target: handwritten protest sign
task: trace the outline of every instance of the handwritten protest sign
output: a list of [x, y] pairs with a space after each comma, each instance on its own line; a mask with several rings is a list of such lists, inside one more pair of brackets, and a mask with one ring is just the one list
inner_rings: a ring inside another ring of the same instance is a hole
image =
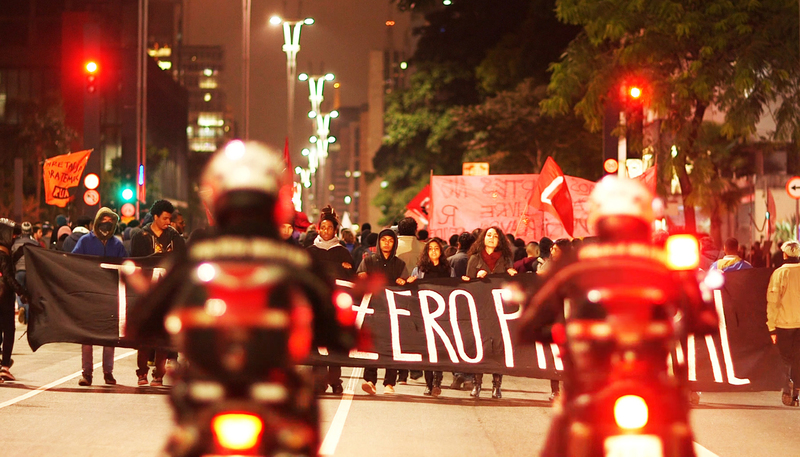
[[[554, 239], [568, 236], [560, 221], [549, 213], [541, 212], [527, 205], [538, 180], [539, 174], [523, 175], [449, 176], [432, 176], [431, 184], [432, 208], [429, 229], [430, 235], [447, 239], [453, 234], [459, 234], [464, 231], [470, 231], [478, 227], [484, 228], [495, 225], [527, 241], [538, 240], [544, 236]], [[566, 180], [572, 198], [574, 214], [574, 237], [583, 237], [591, 235], [586, 223], [588, 197], [596, 183], [580, 178], [566, 176]]]
[[60, 207], [65, 207], [71, 200], [68, 189], [78, 186], [85, 167], [88, 161], [92, 149], [78, 152], [56, 156], [46, 160], [44, 164], [43, 173], [46, 203], [52, 205]]

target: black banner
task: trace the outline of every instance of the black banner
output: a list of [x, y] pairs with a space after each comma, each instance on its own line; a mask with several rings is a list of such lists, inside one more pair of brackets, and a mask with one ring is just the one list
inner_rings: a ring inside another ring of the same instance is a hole
[[[449, 371], [496, 373], [530, 377], [558, 379], [563, 368], [556, 345], [523, 345], [514, 343], [520, 307], [506, 302], [505, 277], [491, 277], [483, 280], [465, 283], [457, 279], [422, 281], [402, 287], [392, 287], [364, 297], [353, 305], [361, 329], [369, 335], [372, 345], [370, 352], [351, 351], [347, 354], [329, 354], [323, 347], [309, 359], [309, 363], [444, 370]], [[60, 342], [136, 347], [139, 343], [126, 338], [126, 317], [135, 304], [136, 294], [126, 288], [120, 277], [120, 259], [75, 256], [41, 249], [27, 249], [26, 253], [27, 279], [32, 298], [28, 338], [33, 351], [45, 343]], [[771, 272], [768, 268], [726, 273], [726, 285], [714, 295], [720, 318], [720, 332], [707, 337], [689, 337], [686, 363], [693, 389], [706, 391], [775, 389], [780, 386], [782, 365], [776, 350], [771, 343], [766, 326], [766, 289]], [[165, 272], [156, 266], [159, 259], [146, 258], [133, 260], [156, 280]], [[521, 279], [535, 288], [539, 278], [534, 275], [523, 275]]]

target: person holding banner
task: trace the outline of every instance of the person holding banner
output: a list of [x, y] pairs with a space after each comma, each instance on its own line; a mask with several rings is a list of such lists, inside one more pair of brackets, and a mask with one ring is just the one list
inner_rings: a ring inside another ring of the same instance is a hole
[[[506, 273], [511, 276], [517, 275], [517, 271], [513, 268], [511, 251], [508, 240], [504, 235], [501, 228], [493, 226], [482, 231], [471, 248], [467, 268], [467, 275], [461, 278], [466, 281], [485, 278], [489, 274], [501, 274]], [[492, 398], [498, 399], [502, 398], [501, 386], [502, 382], [502, 374], [493, 373], [493, 382]], [[470, 395], [476, 399], [479, 398], [482, 387], [483, 373], [476, 373], [473, 389]]]
[[[397, 245], [397, 235], [391, 228], [382, 229], [378, 236], [378, 252], [370, 255], [363, 260], [357, 271], [358, 278], [365, 278], [371, 275], [381, 275], [388, 282], [403, 286], [409, 274], [405, 262], [395, 256]], [[376, 395], [377, 368], [365, 368], [362, 386], [362, 390], [371, 395]], [[394, 387], [397, 382], [398, 370], [386, 367], [384, 381], [384, 394], [391, 394], [395, 392]]]
[[[318, 234], [311, 246], [307, 248], [313, 260], [323, 269], [323, 273], [333, 282], [337, 279], [350, 280], [353, 275], [352, 258], [350, 252], [341, 244], [339, 239], [336, 235], [340, 223], [337, 215], [332, 206], [328, 205], [321, 210]], [[341, 377], [341, 366], [337, 365], [328, 366], [314, 366], [316, 393], [324, 393], [330, 384], [333, 394], [340, 395], [344, 392]]]
[[0, 276], [0, 332], [2, 332], [2, 359], [0, 363], [0, 384], [6, 380], [16, 380], [9, 370], [13, 362], [11, 358], [15, 339], [15, 327], [14, 318], [16, 295], [19, 295], [24, 303], [28, 303], [28, 294], [24, 287], [15, 279], [13, 262], [11, 254], [11, 248], [14, 242], [14, 230], [16, 223], [3, 217], [0, 221], [0, 272], [3, 276]]
[[[79, 239], [72, 252], [74, 254], [89, 255], [103, 257], [113, 257], [124, 258], [128, 256], [121, 241], [114, 236], [119, 216], [110, 209], [104, 207], [99, 209], [94, 220], [93, 230]], [[91, 386], [92, 382], [93, 362], [93, 345], [82, 345], [82, 364], [83, 372], [78, 384], [82, 386]], [[112, 373], [114, 365], [114, 346], [104, 346], [103, 350], [102, 363], [105, 384], [115, 385], [116, 381]]]
[[[444, 248], [443, 244], [435, 238], [428, 241], [420, 253], [418, 264], [413, 270], [407, 282], [412, 283], [419, 279], [446, 278], [455, 276], [454, 270], [450, 266], [445, 260], [443, 256]], [[438, 397], [441, 393], [441, 384], [443, 377], [443, 371], [435, 371], [425, 370], [424, 375], [426, 383], [426, 388], [423, 395]]]

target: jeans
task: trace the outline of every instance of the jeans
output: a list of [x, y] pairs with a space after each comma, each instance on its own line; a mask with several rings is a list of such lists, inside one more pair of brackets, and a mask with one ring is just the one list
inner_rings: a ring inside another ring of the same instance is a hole
[[[389, 369], [388, 367], [385, 371], [384, 382], [383, 381], [384, 386], [390, 385], [393, 386], [397, 384], [397, 379], [398, 369]], [[365, 368], [364, 373], [363, 379], [366, 381], [372, 382], [373, 384], [377, 384], [377, 374], [378, 368]]]
[[[88, 379], [91, 379], [93, 370], [93, 345], [82, 345], [82, 360], [83, 376]], [[102, 356], [102, 367], [104, 373], [112, 373], [114, 362], [114, 347], [103, 347]]]
[[790, 385], [790, 381], [793, 381], [795, 389], [800, 388], [800, 329], [790, 329], [776, 328], [776, 344], [783, 362], [788, 368], [787, 374], [785, 380], [785, 391], [791, 393]]

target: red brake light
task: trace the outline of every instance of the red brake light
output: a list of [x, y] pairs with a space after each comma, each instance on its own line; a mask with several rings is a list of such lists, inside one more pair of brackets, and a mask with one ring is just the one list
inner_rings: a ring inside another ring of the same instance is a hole
[[263, 429], [263, 423], [260, 417], [247, 413], [224, 413], [216, 415], [212, 420], [212, 428], [218, 444], [226, 449], [235, 450], [245, 450], [254, 448], [259, 443]]
[[635, 395], [626, 395], [617, 399], [614, 406], [614, 415], [617, 425], [621, 428], [628, 430], [640, 429], [646, 425], [648, 421], [648, 407], [644, 399]]

